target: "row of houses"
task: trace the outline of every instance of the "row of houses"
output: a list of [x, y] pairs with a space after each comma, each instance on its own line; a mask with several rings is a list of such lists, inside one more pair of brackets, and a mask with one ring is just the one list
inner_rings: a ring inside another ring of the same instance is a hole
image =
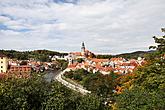
[[12, 73], [16, 72], [23, 73], [28, 73], [32, 71], [32, 70], [37, 72], [41, 72], [45, 70], [47, 70], [53, 67], [51, 66], [53, 65], [57, 65], [57, 62], [53, 61], [55, 62], [43, 62], [31, 60], [18, 60], [8, 59], [8, 57], [4, 55], [0, 54], [0, 73]]
[[[70, 52], [68, 56], [67, 57], [68, 62], [69, 60], [68, 70], [74, 70], [83, 68], [84, 69], [92, 72], [95, 73], [99, 71], [100, 72], [103, 74], [109, 74], [110, 72], [114, 72], [120, 74], [124, 74], [131, 73], [139, 66], [143, 65], [145, 62], [145, 60], [144, 59], [139, 57], [138, 59], [131, 59], [127, 60], [123, 58], [119, 57], [121, 58], [102, 59], [93, 58], [94, 54], [86, 49], [84, 43], [82, 43], [81, 52]], [[84, 60], [81, 63], [76, 60], [81, 59], [80, 58]]]
[[145, 62], [145, 60], [141, 58], [140, 58], [137, 60], [134, 59], [126, 60], [123, 58], [119, 58], [103, 59], [92, 58], [88, 58], [86, 59], [81, 63], [75, 62], [71, 64], [68, 65], [68, 70], [74, 70], [83, 68], [84, 69], [92, 72], [95, 73], [99, 71], [100, 72], [103, 74], [110, 74], [108, 73], [112, 72], [120, 74], [124, 74], [131, 73], [139, 66], [143, 65]]
[[23, 65], [25, 66], [20, 66], [16, 65], [16, 63], [11, 64], [11, 63], [7, 56], [0, 54], [0, 78], [10, 77], [14, 77], [12, 76], [19, 78], [27, 78], [31, 75], [27, 74], [27, 73], [31, 71], [31, 67], [26, 65], [27, 66]]

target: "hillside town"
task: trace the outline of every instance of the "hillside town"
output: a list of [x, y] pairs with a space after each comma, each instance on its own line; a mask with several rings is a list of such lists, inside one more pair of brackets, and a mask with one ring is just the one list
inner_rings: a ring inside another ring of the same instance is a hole
[[[103, 59], [94, 58], [95, 54], [86, 49], [85, 46], [84, 42], [82, 43], [81, 52], [70, 52], [68, 56], [66, 57], [69, 62], [67, 69], [68, 70], [84, 69], [88, 71], [92, 71], [94, 73], [98, 72], [98, 71], [105, 75], [106, 74], [110, 74], [108, 73], [113, 72], [119, 74], [123, 74], [132, 73], [138, 66], [142, 66], [145, 62], [144, 58], [138, 57], [138, 59], [125, 59], [121, 57], [117, 58]], [[80, 60], [82, 61], [77, 61]]]
[[0, 110], [165, 110], [165, 12], [165, 0], [0, 0], [0, 87]]
[[145, 62], [144, 58], [139, 57], [138, 59], [125, 59], [121, 57], [117, 58], [103, 59], [99, 59], [95, 57], [95, 54], [86, 49], [85, 44], [83, 41], [81, 48], [81, 52], [71, 52], [67, 55], [60, 56], [56, 55], [52, 56], [48, 56], [51, 58], [51, 62], [44, 62], [32, 60], [20, 60], [10, 59], [6, 56], [2, 54], [0, 56], [0, 70], [1, 76], [3, 75], [7, 75], [4, 73], [8, 73], [8, 75], [12, 75], [10, 74], [14, 73], [19, 77], [28, 77], [29, 73], [33, 71], [38, 72], [42, 72], [46, 70], [52, 69], [52, 66], [58, 66], [57, 63], [58, 63], [57, 60], [64, 60], [68, 62], [68, 65], [66, 69], [68, 71], [73, 70], [84, 69], [90, 72], [97, 73], [95, 72], [100, 72], [105, 75], [111, 73], [109, 72], [114, 72], [114, 73], [123, 75], [124, 74], [132, 73], [138, 66], [141, 66], [146, 63]]

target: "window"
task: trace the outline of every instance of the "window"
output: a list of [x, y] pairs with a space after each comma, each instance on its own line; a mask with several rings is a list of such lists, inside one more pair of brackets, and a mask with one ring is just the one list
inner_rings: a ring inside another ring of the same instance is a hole
[[3, 70], [1, 70], [1, 73], [3, 73]]
[[3, 63], [3, 61], [0, 62]]
[[3, 66], [0, 67], [3, 68]]

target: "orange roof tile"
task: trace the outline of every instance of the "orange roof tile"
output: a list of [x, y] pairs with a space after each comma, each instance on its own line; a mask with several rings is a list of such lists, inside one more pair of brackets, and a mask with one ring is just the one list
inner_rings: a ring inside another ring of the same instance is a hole
[[68, 65], [68, 68], [76, 68], [76, 67], [78, 63], [75, 63]]
[[109, 60], [114, 61], [120, 61], [124, 59], [120, 57], [121, 58], [112, 58]]
[[101, 59], [94, 58], [90, 59], [90, 60], [97, 63], [100, 62], [108, 62], [110, 60], [108, 59]]
[[2, 73], [0, 73], [0, 78], [4, 78], [6, 75]]

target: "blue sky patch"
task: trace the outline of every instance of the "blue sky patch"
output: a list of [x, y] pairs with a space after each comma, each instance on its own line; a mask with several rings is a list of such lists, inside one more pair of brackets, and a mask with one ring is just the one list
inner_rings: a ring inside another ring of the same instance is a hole
[[30, 29], [13, 29], [9, 28], [5, 25], [4, 24], [0, 24], [0, 30], [9, 30], [17, 32], [24, 32], [33, 31]]
[[0, 30], [8, 30], [7, 26], [3, 24], [0, 24]]

